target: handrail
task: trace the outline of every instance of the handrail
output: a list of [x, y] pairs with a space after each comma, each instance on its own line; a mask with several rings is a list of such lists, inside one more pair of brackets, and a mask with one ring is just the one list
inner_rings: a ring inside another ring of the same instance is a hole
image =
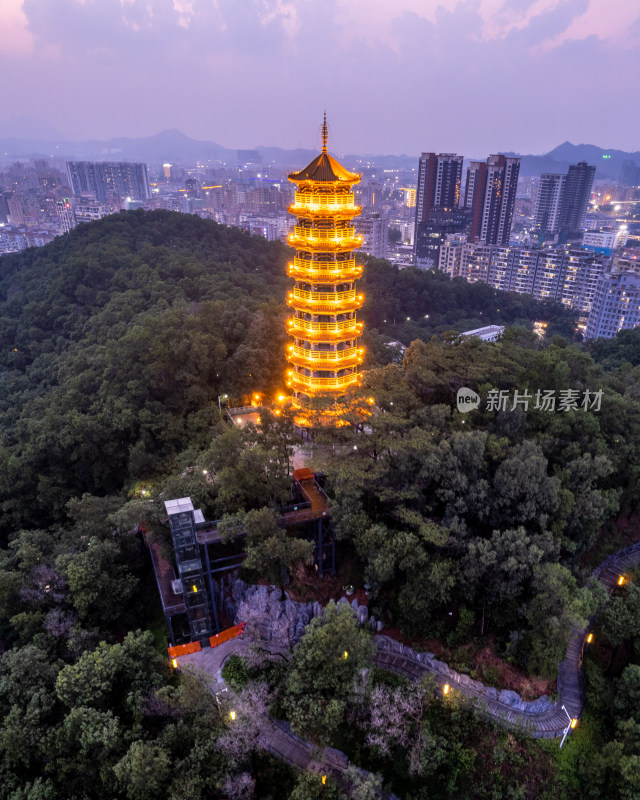
[[334, 322], [316, 322], [294, 318], [289, 321], [290, 333], [295, 330], [301, 330], [313, 332], [325, 331], [332, 332], [351, 330], [357, 335], [363, 324], [358, 322], [354, 319]]
[[293, 266], [314, 271], [334, 271], [339, 272], [344, 270], [349, 271], [355, 269], [363, 269], [356, 265], [355, 257], [342, 261], [315, 261], [295, 256], [293, 262]]
[[343, 387], [357, 382], [359, 375], [355, 372], [342, 376], [334, 378], [317, 378], [294, 372], [290, 377], [293, 381], [309, 387], [325, 387], [334, 388]]
[[310, 350], [295, 345], [291, 347], [291, 354], [299, 356], [307, 360], [330, 361], [340, 362], [350, 358], [359, 357], [359, 349], [354, 347], [337, 351], [315, 350]]
[[294, 208], [298, 206], [315, 206], [332, 209], [332, 207], [339, 209], [346, 207], [356, 209], [360, 212], [361, 206], [355, 206], [355, 196], [351, 193], [308, 194], [297, 191], [295, 193], [295, 201], [290, 208]]
[[288, 294], [290, 298], [313, 302], [324, 302], [339, 303], [347, 301], [352, 301], [356, 300], [356, 289], [334, 293], [309, 291], [295, 288]]

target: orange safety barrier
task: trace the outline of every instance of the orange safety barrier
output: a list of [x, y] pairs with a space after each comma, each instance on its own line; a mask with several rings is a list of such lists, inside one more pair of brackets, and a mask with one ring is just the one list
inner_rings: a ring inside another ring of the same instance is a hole
[[200, 642], [193, 642], [187, 644], [174, 646], [167, 649], [171, 659], [181, 656], [201, 651], [201, 646]]
[[216, 634], [209, 639], [212, 648], [221, 644], [242, 634], [245, 628], [245, 623], [240, 623], [240, 624]]

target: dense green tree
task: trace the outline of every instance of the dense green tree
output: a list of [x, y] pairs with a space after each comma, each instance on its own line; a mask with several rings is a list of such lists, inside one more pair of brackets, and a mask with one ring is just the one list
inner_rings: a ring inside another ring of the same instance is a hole
[[294, 730], [301, 735], [317, 743], [327, 744], [339, 726], [344, 723], [345, 715], [353, 689], [354, 678], [371, 663], [373, 648], [372, 642], [368, 634], [358, 628], [354, 613], [349, 606], [329, 603], [323, 617], [312, 620], [300, 642], [295, 647], [284, 690], [284, 705]]
[[534, 673], [553, 674], [566, 649], [569, 638], [573, 629], [585, 628], [588, 618], [597, 608], [603, 598], [603, 586], [595, 581], [591, 587], [579, 588], [575, 579], [568, 570], [561, 565], [549, 563], [534, 568], [534, 579], [535, 593], [526, 610], [526, 618], [531, 628], [527, 658], [528, 666]]
[[116, 543], [106, 540], [89, 539], [86, 548], [72, 555], [60, 555], [55, 564], [67, 580], [71, 594], [72, 603], [81, 620], [87, 624], [96, 624], [105, 628], [114, 623], [128, 611], [128, 604], [136, 592], [137, 580], [122, 561], [122, 554]]

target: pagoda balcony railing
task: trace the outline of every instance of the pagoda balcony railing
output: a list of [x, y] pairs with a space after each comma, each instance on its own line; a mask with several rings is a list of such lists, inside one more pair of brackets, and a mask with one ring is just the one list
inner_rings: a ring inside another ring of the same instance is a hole
[[302, 279], [326, 281], [333, 281], [337, 282], [354, 280], [358, 278], [362, 275], [362, 266], [356, 265], [354, 258], [344, 262], [318, 262], [296, 257], [293, 263], [288, 265], [288, 273], [290, 277]]
[[307, 349], [295, 346], [290, 351], [287, 358], [293, 363], [299, 366], [305, 366], [311, 369], [325, 369], [334, 370], [352, 367], [362, 363], [363, 359], [363, 355], [358, 348], [349, 348], [338, 352], [322, 351], [311, 351]]
[[356, 234], [353, 229], [339, 230], [324, 230], [295, 226], [289, 236], [289, 243], [296, 247], [307, 247], [316, 245], [320, 245], [324, 247], [334, 247], [350, 249], [356, 248], [361, 245], [363, 238], [361, 234]]
[[314, 261], [296, 256], [293, 262], [293, 266], [303, 269], [321, 272], [335, 272], [337, 275], [343, 271], [363, 270], [361, 266], [356, 264], [355, 258], [351, 258], [340, 262], [330, 261]]
[[328, 194], [324, 195], [316, 194], [306, 194], [296, 191], [294, 203], [288, 209], [294, 214], [298, 208], [302, 208], [313, 210], [341, 210], [346, 209], [355, 211], [360, 214], [362, 207], [356, 206], [354, 201], [355, 199], [352, 194]]
[[[316, 293], [304, 292], [301, 290], [295, 290], [289, 294], [288, 303], [298, 310], [316, 312], [321, 312], [338, 313], [355, 311], [361, 308], [363, 303], [363, 295], [356, 296], [355, 290], [342, 293]], [[321, 296], [332, 298], [327, 300], [319, 299], [315, 299]], [[348, 295], [339, 299], [338, 295]]]
[[291, 364], [303, 368], [314, 371], [319, 370], [323, 370], [333, 372], [345, 369], [351, 369], [359, 366], [362, 362], [362, 357], [358, 356], [351, 358], [337, 364], [331, 361], [315, 361], [313, 362], [307, 361], [295, 355], [289, 355], [288, 359]]
[[289, 377], [291, 383], [302, 385], [309, 388], [327, 389], [336, 388], [342, 388], [357, 383], [358, 379], [358, 373], [354, 372], [343, 376], [332, 378], [317, 378], [293, 372]]
[[347, 281], [354, 281], [362, 276], [362, 267], [355, 267], [352, 272], [340, 270], [339, 272], [335, 271], [330, 272], [326, 270], [318, 271], [301, 269], [293, 265], [288, 265], [288, 276], [299, 281], [318, 282], [330, 282], [338, 284]]
[[361, 356], [364, 352], [363, 348], [346, 348], [342, 350], [333, 351], [323, 350], [313, 350], [300, 347], [296, 345], [290, 345], [290, 352], [303, 356], [308, 359], [313, 360], [339, 360], [343, 357], [348, 357]]
[[339, 304], [339, 303], [352, 301], [357, 299], [362, 300], [364, 295], [356, 296], [356, 290], [354, 289], [336, 293], [310, 291], [294, 288], [289, 297], [296, 300], [302, 300], [311, 303], [332, 303]]
[[363, 325], [355, 320], [345, 320], [333, 322], [319, 322], [304, 320], [293, 318], [288, 323], [290, 335], [295, 335], [295, 331], [300, 331], [312, 333], [319, 332], [353, 332], [353, 336], [357, 336], [362, 329]]
[[317, 204], [309, 202], [301, 204], [297, 203], [288, 206], [288, 212], [300, 217], [313, 217], [316, 215], [324, 217], [337, 218], [345, 217], [344, 218], [351, 219], [361, 213], [362, 208], [357, 206], [344, 204], [340, 205], [336, 204]]

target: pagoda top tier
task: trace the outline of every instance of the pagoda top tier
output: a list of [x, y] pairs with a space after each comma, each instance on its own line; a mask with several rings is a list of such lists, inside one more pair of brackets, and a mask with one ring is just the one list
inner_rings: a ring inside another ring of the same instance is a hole
[[302, 170], [296, 173], [289, 173], [288, 177], [290, 181], [297, 183], [308, 181], [326, 183], [341, 182], [353, 184], [360, 181], [361, 175], [347, 170], [327, 152], [328, 131], [325, 111], [322, 129], [322, 152]]

